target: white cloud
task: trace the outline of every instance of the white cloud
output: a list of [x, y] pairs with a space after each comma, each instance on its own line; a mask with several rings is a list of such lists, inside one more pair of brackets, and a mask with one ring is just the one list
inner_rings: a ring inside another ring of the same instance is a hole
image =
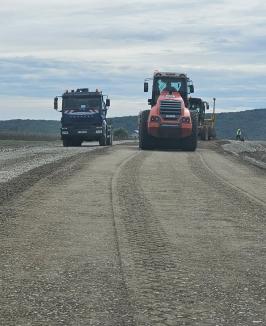
[[60, 120], [60, 114], [53, 110], [53, 101], [46, 98], [35, 98], [23, 96], [0, 96], [1, 110], [1, 115], [0, 120], [19, 119], [29, 119]]
[[[5, 28], [0, 30], [0, 83], [2, 98], [1, 119], [6, 116], [3, 107], [7, 105], [14, 118], [23, 111], [23, 116], [38, 116], [37, 111], [27, 110], [27, 105], [17, 108], [12, 99], [18, 96], [25, 96], [29, 102], [28, 107], [33, 107], [35, 99], [39, 99], [39, 106], [43, 107], [52, 101], [53, 96], [62, 92], [67, 88], [88, 87], [101, 88], [114, 99], [112, 112], [119, 115], [136, 113], [135, 106], [139, 103], [146, 103], [146, 98], [142, 91], [142, 83], [144, 78], [152, 75], [154, 69], [187, 72], [194, 81], [198, 96], [209, 98], [216, 96], [223, 111], [232, 107], [232, 100], [235, 107], [264, 107], [266, 55], [266, 3], [261, 0], [237, 0], [233, 2], [229, 0], [214, 2], [210, 0], [183, 0], [140, 0], [124, 1], [120, 0], [106, 1], [78, 0], [74, 1], [58, 0], [8, 0], [1, 0], [0, 19]], [[46, 116], [46, 111], [40, 111], [40, 117]], [[49, 111], [48, 116], [54, 119], [54, 114]]]

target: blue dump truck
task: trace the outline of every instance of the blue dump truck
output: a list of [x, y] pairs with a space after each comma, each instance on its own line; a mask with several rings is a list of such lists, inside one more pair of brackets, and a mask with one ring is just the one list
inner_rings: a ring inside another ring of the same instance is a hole
[[83, 141], [98, 141], [100, 146], [112, 145], [112, 130], [111, 125], [108, 125], [106, 116], [108, 108], [110, 107], [110, 99], [99, 90], [91, 91], [87, 88], [82, 88], [75, 90], [67, 91], [61, 96], [54, 97], [54, 109], [58, 111], [58, 98], [62, 97], [62, 109], [59, 111], [62, 112], [61, 125], [61, 138], [65, 147], [72, 146], [81, 146]]

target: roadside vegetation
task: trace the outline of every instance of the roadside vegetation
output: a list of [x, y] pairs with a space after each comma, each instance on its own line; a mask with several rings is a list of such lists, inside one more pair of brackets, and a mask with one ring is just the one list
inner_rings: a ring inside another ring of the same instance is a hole
[[126, 129], [122, 128], [117, 128], [119, 129], [114, 129], [113, 134], [114, 141], [115, 140], [124, 140], [129, 138], [128, 131]]
[[29, 141], [52, 141], [59, 140], [60, 138], [60, 136], [55, 134], [40, 134], [36, 133], [34, 134], [28, 133], [24, 133], [16, 132], [18, 133], [10, 132], [0, 132], [0, 140], [4, 140]]

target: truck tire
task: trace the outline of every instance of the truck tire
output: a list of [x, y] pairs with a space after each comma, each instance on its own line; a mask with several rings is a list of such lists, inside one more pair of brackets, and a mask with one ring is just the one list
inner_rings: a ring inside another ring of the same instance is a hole
[[113, 141], [112, 128], [110, 127], [108, 127], [108, 131], [106, 132], [108, 132], [107, 136], [106, 145], [108, 146], [112, 146]]
[[192, 134], [188, 137], [182, 140], [181, 146], [182, 150], [187, 151], [195, 151], [197, 147], [198, 133], [198, 116], [197, 112], [191, 112], [192, 128]]
[[102, 146], [106, 146], [107, 142], [107, 139], [106, 130], [101, 136], [99, 140], [99, 145]]
[[69, 140], [70, 139], [66, 138], [61, 139], [63, 140], [63, 147], [69, 147], [70, 143], [69, 145]]
[[151, 110], [145, 110], [141, 112], [139, 116], [139, 148], [145, 150], [151, 149], [154, 147], [154, 143], [152, 138], [148, 133], [148, 124], [147, 124], [150, 111]]
[[113, 141], [113, 137], [112, 134], [110, 134], [107, 139], [106, 144], [108, 146], [112, 146]]
[[81, 146], [82, 142], [81, 140], [76, 140], [72, 142], [72, 146], [79, 147]]

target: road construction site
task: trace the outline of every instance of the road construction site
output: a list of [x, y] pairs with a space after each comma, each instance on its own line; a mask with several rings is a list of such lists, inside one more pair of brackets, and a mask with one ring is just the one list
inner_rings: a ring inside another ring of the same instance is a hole
[[[223, 147], [227, 142], [200, 142], [196, 152], [169, 150], [140, 151], [135, 143], [116, 144], [112, 147], [87, 146], [63, 148], [60, 143], [1, 143], [0, 180], [1, 204], [0, 219], [1, 273], [0, 325], [7, 325], [217, 325], [266, 325], [266, 244], [265, 231], [266, 193], [265, 170], [225, 151]], [[243, 143], [232, 142], [234, 147]]]

